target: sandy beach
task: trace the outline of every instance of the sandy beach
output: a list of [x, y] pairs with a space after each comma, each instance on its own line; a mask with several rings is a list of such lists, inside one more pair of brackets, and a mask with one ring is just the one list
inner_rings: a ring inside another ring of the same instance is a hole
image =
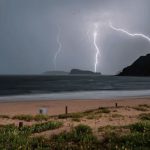
[[[98, 136], [99, 132], [97, 132], [101, 127], [114, 126], [124, 126], [135, 123], [139, 122], [140, 120], [139, 118], [143, 113], [149, 115], [150, 111], [150, 98], [146, 97], [147, 98], [137, 98], [111, 99], [102, 99], [96, 100], [92, 99], [88, 100], [50, 100], [32, 101], [0, 102], [0, 125], [14, 124], [18, 126], [20, 121], [22, 121], [24, 125], [31, 126], [31, 125], [39, 123], [39, 121], [33, 120], [28, 121], [17, 118], [14, 118], [14, 116], [29, 115], [34, 117], [34, 116], [38, 115], [38, 112], [41, 107], [45, 107], [48, 109], [48, 113], [49, 119], [46, 121], [59, 121], [63, 123], [63, 126], [58, 129], [54, 130], [46, 131], [39, 133], [34, 134], [33, 136], [44, 136], [48, 137], [54, 134], [58, 134], [64, 131], [69, 131], [75, 126], [82, 124], [90, 126], [93, 130], [94, 134]], [[68, 114], [74, 114], [70, 117], [65, 118], [60, 116], [65, 114], [65, 107], [68, 106]], [[115, 106], [117, 102], [118, 107]], [[5, 115], [8, 116], [9, 117], [5, 117]]]
[[34, 101], [24, 101], [18, 102], [20, 101], [14, 102], [0, 102], [0, 114], [7, 115], [12, 115], [27, 114], [34, 115], [38, 113], [39, 108], [44, 107], [46, 107], [48, 110], [48, 114], [50, 115], [54, 115], [63, 114], [65, 111], [65, 106], [68, 106], [68, 112], [78, 112], [85, 111], [89, 109], [95, 109], [99, 107], [111, 107], [115, 106], [115, 103], [118, 103], [118, 106], [131, 106], [129, 107], [137, 106], [140, 104], [146, 104], [150, 105], [150, 98], [146, 97], [147, 98], [134, 98], [116, 99], [105, 99], [93, 100], [95, 99], [87, 100], [58, 100]]

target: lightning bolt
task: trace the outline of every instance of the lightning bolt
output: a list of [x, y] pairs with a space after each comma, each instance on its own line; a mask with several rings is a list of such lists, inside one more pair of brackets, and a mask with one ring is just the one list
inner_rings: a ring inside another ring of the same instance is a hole
[[109, 27], [114, 30], [117, 31], [127, 34], [128, 36], [135, 37], [140, 37], [147, 40], [149, 43], [150, 41], [150, 37], [147, 36], [141, 33], [131, 33], [125, 30], [125, 29], [114, 27], [110, 21], [109, 23]]
[[58, 31], [57, 40], [56, 40], [58, 45], [58, 49], [55, 54], [54, 57], [54, 68], [56, 71], [57, 65], [57, 58], [60, 53], [62, 49], [62, 44], [60, 40], [60, 28], [58, 28]]
[[98, 57], [100, 53], [99, 46], [98, 48], [97, 42], [98, 30], [98, 26], [99, 25], [95, 24], [95, 29], [93, 33], [93, 42], [96, 52], [95, 57], [94, 70], [96, 73], [97, 71], [98, 61]]

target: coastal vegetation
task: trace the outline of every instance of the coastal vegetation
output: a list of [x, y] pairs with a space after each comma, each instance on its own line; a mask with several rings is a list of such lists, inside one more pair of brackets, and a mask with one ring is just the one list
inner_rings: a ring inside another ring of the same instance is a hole
[[[53, 149], [60, 150], [66, 150], [70, 149], [75, 150], [92, 150], [103, 149], [107, 150], [111, 149], [118, 150], [124, 150], [129, 149], [138, 150], [136, 149], [148, 150], [150, 146], [150, 122], [141, 122], [137, 123], [127, 126], [117, 127], [109, 126], [101, 128], [99, 128], [99, 132], [103, 132], [103, 138], [100, 139], [96, 136], [94, 134], [91, 127], [81, 124], [71, 129], [71, 131], [67, 132], [65, 131], [59, 134], [46, 138], [42, 136], [38, 137], [31, 136], [33, 132], [34, 133], [57, 128], [62, 124], [59, 123], [54, 123], [50, 122], [52, 123], [42, 124], [37, 125], [30, 127], [25, 127], [19, 130], [16, 126], [12, 125], [8, 125], [6, 126], [0, 127], [0, 149], [17, 149], [25, 150], [30, 149], [46, 149], [55, 150]], [[120, 134], [120, 130], [125, 131]]]
[[[145, 108], [148, 110], [143, 113], [141, 109], [141, 112], [133, 107], [104, 107], [99, 107], [96, 109], [92, 109], [81, 112], [64, 114], [52, 116], [44, 115], [16, 115], [12, 117], [8, 116], [6, 117], [2, 115], [1, 119], [22, 122], [23, 124], [22, 126], [18, 126], [18, 124], [14, 124], [0, 125], [0, 149], [11, 150], [11, 149], [20, 150], [111, 150], [148, 150], [150, 146], [150, 109], [149, 105], [143, 104], [135, 107]], [[130, 123], [126, 123], [125, 119], [135, 120]], [[129, 116], [131, 110], [135, 112], [136, 115]], [[102, 124], [102, 120], [107, 120], [107, 124]], [[122, 122], [123, 124], [115, 123], [115, 121]], [[125, 113], [119, 113], [123, 111]]]
[[35, 121], [33, 120], [38, 121], [46, 121], [50, 118], [49, 117], [48, 115], [44, 115], [40, 114], [34, 116], [30, 115], [26, 115], [22, 114], [23, 115], [17, 115], [13, 116], [13, 119], [15, 119], [27, 121]]

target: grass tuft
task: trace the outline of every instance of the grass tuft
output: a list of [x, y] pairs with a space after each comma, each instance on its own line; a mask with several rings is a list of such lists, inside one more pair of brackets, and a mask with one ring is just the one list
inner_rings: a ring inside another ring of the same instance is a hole
[[34, 120], [37, 121], [47, 121], [50, 117], [48, 115], [44, 115], [41, 114], [34, 116]]
[[120, 114], [112, 114], [111, 117], [114, 118], [124, 118], [124, 116]]
[[34, 121], [46, 121], [50, 118], [49, 117], [48, 115], [44, 115], [38, 114], [40, 115], [31, 116], [33, 115], [17, 115], [12, 118], [12, 119], [16, 119], [21, 120], [28, 121], [28, 122], [36, 120]]
[[145, 107], [141, 106], [136, 106], [138, 107], [134, 107], [132, 108], [138, 111], [147, 111], [149, 110]]
[[0, 118], [4, 118], [8, 119], [11, 118], [7, 115], [0, 115]]
[[141, 107], [150, 108], [150, 105], [146, 104], [141, 104], [137, 106]]
[[79, 122], [81, 121], [80, 118], [72, 118], [72, 121]]
[[21, 114], [23, 115], [17, 115], [12, 118], [13, 119], [23, 120], [26, 121], [30, 121], [34, 120], [34, 117], [30, 115], [25, 115]]
[[106, 107], [99, 107], [97, 114], [98, 113], [110, 113], [111, 111]]
[[150, 113], [143, 113], [139, 115], [139, 119], [144, 120], [149, 120], [150, 122]]
[[68, 114], [64, 114], [58, 115], [58, 118], [61, 119], [73, 118], [77, 119], [75, 118], [79, 118], [83, 117], [83, 114], [81, 113], [72, 113]]

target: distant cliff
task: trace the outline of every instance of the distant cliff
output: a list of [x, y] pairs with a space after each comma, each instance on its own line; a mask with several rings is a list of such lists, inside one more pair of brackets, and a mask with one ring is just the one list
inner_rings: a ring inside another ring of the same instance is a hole
[[76, 69], [72, 69], [70, 72], [71, 75], [101, 75], [101, 73], [96, 73], [91, 71], [85, 70]]
[[123, 71], [118, 75], [123, 76], [150, 76], [150, 54], [147, 54], [149, 55], [139, 57], [133, 64], [123, 69]]

